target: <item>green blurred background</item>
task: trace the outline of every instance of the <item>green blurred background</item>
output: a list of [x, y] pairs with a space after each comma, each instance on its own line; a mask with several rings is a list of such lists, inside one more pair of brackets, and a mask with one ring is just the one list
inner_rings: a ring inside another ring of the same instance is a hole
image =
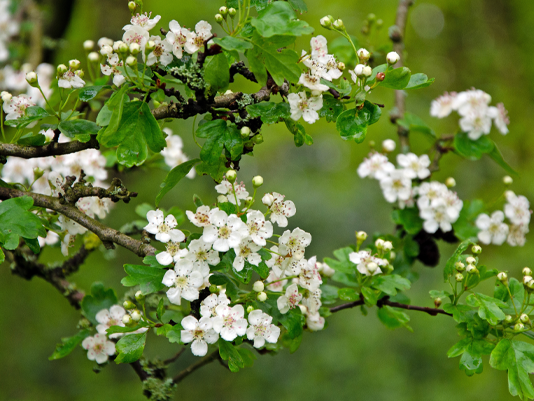
[[[234, 374], [214, 363], [182, 381], [175, 399], [236, 400], [442, 400], [509, 400], [506, 373], [492, 370], [485, 359], [485, 373], [469, 378], [458, 368], [458, 359], [449, 360], [445, 353], [457, 340], [454, 322], [449, 317], [410, 312], [414, 334], [402, 329], [391, 332], [380, 324], [373, 309], [366, 318], [357, 310], [347, 310], [329, 317], [327, 330], [306, 334], [299, 350], [291, 356], [286, 350], [276, 357], [260, 356], [253, 368]], [[415, 72], [424, 72], [437, 80], [430, 88], [408, 93], [406, 109], [422, 118], [440, 133], [451, 133], [457, 126], [457, 115], [440, 121], [429, 117], [430, 101], [445, 91], [461, 91], [474, 86], [491, 94], [494, 104], [503, 101], [510, 114], [510, 135], [502, 137], [493, 129], [491, 137], [497, 141], [507, 161], [520, 173], [511, 189], [534, 200], [532, 116], [534, 101], [533, 59], [534, 43], [534, 5], [531, 0], [420, 0], [412, 7], [406, 33], [407, 65]], [[386, 113], [378, 124], [370, 127], [366, 143], [358, 145], [341, 141], [333, 125], [321, 122], [305, 128], [316, 144], [295, 149], [292, 136], [282, 126], [263, 127], [265, 143], [256, 148], [255, 157], [244, 157], [238, 178], [248, 183], [255, 174], [264, 176], [263, 190], [281, 192], [296, 203], [297, 213], [290, 221], [290, 228], [300, 227], [314, 236], [307, 255], [330, 256], [333, 250], [353, 242], [355, 230], [391, 232], [390, 209], [375, 181], [358, 179], [355, 169], [369, 151], [369, 140], [397, 139]], [[60, 338], [74, 334], [79, 316], [53, 287], [38, 279], [27, 282], [11, 274], [6, 263], [0, 269], [0, 362], [0, 400], [142, 400], [141, 385], [130, 366], [109, 366], [96, 375], [81, 348], [63, 360], [47, 361]], [[125, 0], [77, 0], [56, 62], [66, 62], [75, 55], [83, 60], [82, 41], [107, 36], [117, 40], [129, 18]], [[343, 19], [350, 32], [359, 37], [363, 21], [371, 11], [384, 21], [384, 27], [372, 42], [376, 45], [387, 44], [387, 28], [393, 24], [397, 0], [365, 1], [354, 0], [306, 1], [310, 11], [302, 17], [331, 41], [336, 35], [319, 27], [318, 19], [327, 13]], [[478, 197], [490, 203], [504, 191], [501, 179], [505, 172], [488, 159], [475, 163], [447, 154], [435, 179], [456, 178], [458, 195], [464, 200]], [[171, 18], [188, 27], [206, 18], [221, 33], [212, 18], [221, 4], [221, 0], [183, 1], [145, 0], [145, 8], [163, 17], [158, 27], [166, 27]], [[82, 270], [71, 278], [86, 290], [96, 279], [124, 294], [120, 281], [124, 274], [122, 265], [138, 259], [119, 248], [111, 261], [98, 252], [91, 255]], [[132, 204], [116, 206], [106, 222], [116, 228], [134, 219], [135, 205], [152, 201], [166, 172], [139, 170], [125, 177], [127, 187], [141, 194]], [[533, 239], [530, 235], [524, 248], [486, 246], [482, 255], [484, 264], [519, 275], [522, 267], [530, 265]], [[192, 210], [192, 193], [197, 193], [208, 203], [216, 198], [211, 178], [199, 177], [183, 182], [167, 196], [162, 207], [176, 206]], [[442, 281], [443, 262], [433, 270], [418, 264], [413, 269], [421, 275], [408, 294], [415, 305], [431, 306], [429, 289], [446, 289]], [[195, 158], [198, 151], [191, 138], [191, 119], [168, 125], [184, 139], [186, 154]], [[146, 355], [168, 357], [178, 348], [150, 335]], [[415, 152], [425, 152], [431, 144], [416, 133], [410, 138]], [[392, 109], [392, 91], [378, 91], [371, 100], [387, 104], [385, 110]], [[196, 360], [187, 352], [168, 372], [174, 373]], [[259, 87], [238, 78], [233, 88], [253, 92]], [[300, 39], [296, 49], [309, 49], [308, 38]], [[442, 244], [442, 254], [449, 255], [454, 247]], [[53, 252], [47, 252], [45, 258], [58, 256]]]

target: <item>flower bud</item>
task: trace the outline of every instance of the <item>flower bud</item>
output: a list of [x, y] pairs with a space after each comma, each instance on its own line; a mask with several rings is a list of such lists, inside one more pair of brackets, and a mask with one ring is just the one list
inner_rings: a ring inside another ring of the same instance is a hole
[[248, 138], [251, 132], [250, 128], [246, 126], [245, 126], [241, 128], [241, 134], [242, 138]]
[[455, 280], [458, 282], [459, 282], [463, 281], [464, 277], [461, 273], [457, 273], [455, 276]]
[[434, 300], [434, 304], [436, 308], [439, 308], [441, 306], [442, 302], [441, 298], [435, 298]]
[[394, 266], [388, 263], [387, 265], [383, 266], [382, 266], [381, 270], [385, 273], [387, 274], [392, 272], [394, 270]]
[[331, 29], [332, 23], [331, 17], [330, 19], [329, 16], [326, 16], [320, 19], [320, 23], [323, 27], [327, 29]]
[[506, 315], [504, 321], [508, 323], [512, 322], [513, 318], [511, 315]]
[[332, 24], [332, 25], [335, 29], [342, 30], [344, 29], [344, 24], [342, 20], [340, 19], [336, 19]]
[[257, 296], [258, 301], [263, 302], [267, 299], [267, 294], [264, 292], [259, 292]]
[[385, 241], [382, 239], [378, 239], [375, 241], [375, 245], [377, 249], [383, 249]]
[[466, 268], [467, 273], [472, 274], [477, 274], [479, 272], [475, 265], [468, 264]]
[[133, 309], [136, 307], [134, 303], [128, 300], [127, 300], [123, 302], [123, 307], [128, 310]]
[[253, 187], [256, 188], [257, 188], [263, 185], [263, 180], [262, 176], [256, 176], [252, 179]]
[[128, 56], [126, 59], [126, 64], [131, 67], [136, 67], [137, 65], [137, 58], [133, 56]]
[[9, 102], [12, 98], [12, 94], [8, 92], [4, 91], [2, 91], [0, 95], [3, 102]]
[[113, 50], [116, 52], [118, 52], [121, 45], [126, 43], [123, 43], [125, 42], [118, 40], [120, 41], [115, 41], [112, 46]]
[[79, 70], [75, 71], [75, 73], [78, 77], [82, 78], [84, 77], [84, 73], [83, 70]]
[[226, 178], [229, 182], [234, 183], [237, 177], [237, 174], [235, 170], [228, 170], [226, 173]]
[[363, 70], [365, 66], [364, 64], [357, 64], [354, 70], [355, 75], [360, 78], [363, 78], [364, 76]]
[[79, 69], [81, 66], [81, 65], [80, 61], [76, 59], [73, 59], [69, 61], [69, 65], [70, 69], [74, 71]]
[[391, 251], [393, 249], [393, 245], [391, 241], [385, 241], [382, 248], [385, 251]]
[[61, 76], [65, 74], [68, 70], [68, 68], [63, 64], [61, 64], [57, 66], [57, 72], [58, 76]]
[[527, 289], [533, 290], [534, 288], [534, 280], [531, 280], [525, 285], [529, 288]]
[[361, 62], [365, 62], [370, 59], [370, 55], [369, 51], [364, 48], [360, 48], [357, 52], [357, 54]]
[[387, 54], [386, 59], [388, 64], [392, 65], [397, 63], [400, 59], [400, 57], [398, 53], [394, 52], [391, 52]]
[[372, 68], [369, 66], [365, 66], [362, 70], [362, 72], [363, 76], [368, 77], [370, 77], [372, 74]]
[[514, 182], [513, 181], [512, 177], [508, 176], [504, 176], [506, 177], [503, 177], [503, 183], [506, 185], [510, 185]]
[[499, 272], [497, 276], [498, 280], [504, 283], [507, 281], [507, 274], [504, 272]]
[[251, 305], [250, 304], [247, 308], [247, 313], [251, 313], [254, 309], [255, 308]]
[[209, 287], [210, 294], [211, 293], [217, 293], [219, 292], [219, 288], [216, 285], [212, 284]]
[[514, 325], [514, 331], [522, 331], [524, 328], [524, 324], [519, 322]]
[[262, 202], [265, 206], [270, 207], [274, 201], [274, 197], [272, 194], [268, 193], [264, 195], [262, 199]]
[[523, 284], [526, 285], [533, 280], [532, 277], [533, 276], [527, 275], [523, 277]]
[[341, 71], [344, 71], [346, 67], [345, 64], [346, 63], [340, 62], [337, 64], [337, 68]]
[[108, 45], [103, 45], [100, 50], [100, 54], [106, 56], [107, 56], [113, 53], [113, 47], [112, 47]]
[[122, 318], [122, 322], [127, 326], [129, 326], [134, 322], [129, 314], [125, 314]]
[[38, 86], [38, 78], [36, 73], [32, 71], [26, 74], [26, 80], [31, 86], [36, 87]]
[[374, 22], [376, 19], [376, 15], [372, 13], [370, 13], [369, 15], [368, 13], [367, 20], [370, 22]]
[[219, 13], [223, 15], [224, 16], [226, 16], [228, 13], [228, 8], [225, 6], [223, 6], [219, 8]]
[[260, 134], [253, 136], [253, 142], [257, 144], [259, 144], [263, 142], [264, 140], [262, 135]]
[[378, 30], [379, 29], [381, 28], [383, 24], [383, 20], [382, 19], [378, 19], [376, 22], [376, 26]]
[[92, 52], [88, 54], [88, 60], [93, 63], [98, 63], [100, 61], [100, 57], [102, 57], [96, 52]]
[[462, 262], [458, 261], [457, 263], [456, 261], [455, 267], [458, 272], [461, 272], [465, 270], [465, 266]]
[[253, 290], [256, 292], [261, 292], [263, 291], [265, 287], [263, 282], [261, 281], [256, 281], [253, 285]]
[[522, 274], [525, 276], [532, 276], [532, 272], [530, 268], [526, 267], [524, 269], [523, 267]]
[[129, 53], [129, 45], [123, 42], [119, 45], [117, 50], [120, 54], [125, 55]]
[[392, 252], [391, 250], [389, 259], [391, 260], [395, 260], [396, 256], [396, 254], [393, 250]]
[[138, 322], [141, 318], [141, 314], [139, 310], [133, 310], [131, 314], [131, 318], [136, 322]]
[[476, 265], [477, 263], [475, 258], [471, 256], [466, 258], [466, 262], [469, 264]]
[[93, 49], [94, 47], [94, 41], [90, 40], [87, 40], [83, 42], [83, 48], [87, 51], [89, 51]]
[[396, 143], [394, 140], [390, 139], [387, 139], [382, 142], [382, 148], [385, 153], [389, 153], [394, 151], [396, 147]]
[[141, 302], [142, 301], [145, 299], [145, 295], [140, 290], [135, 293], [135, 298], [136, 300]]
[[220, 14], [216, 14], [214, 17], [215, 21], [220, 24], [222, 23], [224, 19], [222, 15]]
[[380, 82], [383, 81], [384, 81], [385, 77], [385, 73], [381, 72], [377, 73], [376, 77], [376, 81]]
[[128, 1], [128, 7], [131, 12], [134, 12], [137, 6], [135, 2], [134, 1], [130, 1], [129, 3]]
[[135, 56], [136, 55], [140, 53], [141, 49], [140, 45], [137, 43], [131, 43], [129, 47], [129, 50], [131, 54]]
[[232, 18], [237, 14], [237, 10], [234, 8], [232, 7], [228, 9], [228, 13]]
[[44, 170], [38, 167], [37, 167], [33, 169], [34, 176], [34, 180], [38, 180], [40, 178], [44, 175]]
[[220, 203], [226, 203], [228, 202], [228, 198], [224, 195], [219, 195], [217, 198], [217, 202]]
[[478, 245], [474, 245], [471, 250], [475, 254], [480, 254], [482, 252], [482, 248]]
[[523, 313], [520, 317], [520, 321], [525, 324], [529, 324], [530, 323], [530, 319], [528, 315]]
[[360, 231], [356, 233], [356, 235], [357, 241], [361, 243], [362, 242], [366, 240], [368, 235], [367, 234], [367, 233], [363, 231]]
[[456, 182], [454, 178], [452, 177], [448, 177], [445, 182], [446, 186], [449, 188], [455, 187], [456, 186]]
[[372, 274], [378, 269], [378, 264], [374, 262], [370, 262], [369, 264], [368, 262], [366, 266], [368, 271]]

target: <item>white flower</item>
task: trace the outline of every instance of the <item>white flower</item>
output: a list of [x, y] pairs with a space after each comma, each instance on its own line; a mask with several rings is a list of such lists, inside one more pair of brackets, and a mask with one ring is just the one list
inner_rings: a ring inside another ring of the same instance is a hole
[[181, 27], [177, 21], [173, 20], [169, 24], [170, 29], [166, 36], [166, 40], [172, 45], [172, 50], [174, 55], [179, 59], [181, 59], [183, 55], [183, 48], [187, 41], [187, 39], [190, 33], [187, 29]]
[[384, 197], [388, 202], [392, 203], [398, 200], [408, 200], [411, 196], [411, 187], [412, 183], [410, 178], [407, 177], [404, 170], [395, 170], [390, 172], [389, 176], [384, 177], [380, 181], [380, 185], [382, 189]]
[[[367, 276], [380, 274], [382, 271], [379, 266], [384, 266], [388, 264], [386, 260], [372, 256], [369, 251], [360, 251], [358, 252], [353, 252], [349, 254], [349, 258], [351, 262], [357, 265], [357, 270], [362, 274]], [[373, 265], [369, 266], [372, 262]]]
[[117, 67], [122, 67], [123, 65], [122, 61], [120, 61], [118, 54], [109, 54], [107, 60], [109, 65], [101, 64], [101, 72], [105, 75], [110, 76], [112, 73], [114, 77], [113, 80], [113, 84], [119, 87], [126, 81], [126, 79], [121, 72]]
[[327, 277], [331, 277], [335, 274], [335, 270], [325, 263], [318, 262], [316, 263], [320, 274]]
[[[171, 168], [173, 168], [189, 160], [189, 159], [183, 152], [183, 141], [179, 135], [173, 135], [172, 130], [168, 128], [164, 128], [163, 132], [167, 134], [166, 141], [167, 146], [161, 151], [161, 154], [164, 158], [165, 163]], [[186, 176], [191, 179], [195, 177], [195, 169], [191, 169], [189, 173]]]
[[342, 75], [342, 71], [338, 67], [338, 63], [333, 55], [327, 54], [326, 56], [320, 57], [317, 61], [323, 66], [325, 70], [321, 77], [329, 81], [340, 78]]
[[315, 71], [312, 70], [308, 72], [302, 73], [299, 79], [298, 83], [303, 85], [313, 91], [319, 91], [323, 92], [328, 90], [329, 88], [328, 86], [320, 83], [321, 76], [325, 72], [318, 69]]
[[270, 248], [275, 253], [271, 254], [271, 259], [265, 261], [266, 265], [271, 268], [274, 273], [276, 277], [271, 280], [271, 281], [279, 278], [283, 278], [285, 274], [285, 270], [287, 269], [289, 265], [292, 260], [291, 258], [287, 258], [279, 253], [279, 249], [276, 245]]
[[511, 225], [509, 230], [509, 234], [507, 240], [507, 241], [510, 246], [524, 246], [526, 240], [525, 236], [529, 231], [528, 225]]
[[488, 112], [489, 116], [492, 118], [494, 122], [501, 134], [505, 135], [509, 132], [508, 127], [510, 123], [507, 110], [504, 107], [503, 103], [499, 103], [496, 107], [489, 107]]
[[[204, 206], [199, 206], [194, 214], [190, 210], [186, 211], [186, 215], [193, 224], [198, 227], [206, 227], [211, 224], [209, 219], [211, 214], [210, 207], [203, 205]], [[214, 209], [213, 211], [218, 211], [218, 209]]]
[[294, 204], [291, 200], [284, 201], [285, 196], [280, 194], [276, 192], [273, 192], [272, 195], [274, 199], [270, 207], [271, 214], [270, 218], [272, 222], [278, 224], [279, 227], [286, 227], [288, 223], [287, 218], [292, 216], [296, 214], [296, 209]]
[[390, 153], [394, 151], [396, 147], [396, 143], [394, 140], [390, 139], [387, 139], [382, 142], [382, 148], [384, 152]]
[[152, 210], [147, 213], [147, 219], [149, 224], [143, 228], [151, 234], [155, 234], [156, 240], [166, 243], [172, 240], [174, 242], [182, 242], [185, 238], [184, 232], [173, 228], [177, 226], [177, 222], [174, 216], [170, 213], [164, 220], [164, 215], [162, 211], [158, 209], [159, 210]]
[[266, 341], [270, 343], [276, 343], [280, 334], [280, 328], [271, 323], [273, 318], [260, 310], [256, 309], [251, 312], [248, 317], [249, 326], [246, 332], [248, 340], [254, 340], [253, 346], [256, 348], [260, 348], [264, 346]]
[[[153, 51], [149, 54], [146, 60], [146, 65], [150, 66], [158, 62], [165, 66], [171, 63], [173, 59], [173, 53], [172, 55], [173, 48], [172, 44], [167, 41], [166, 39], [162, 39], [158, 36], [151, 36], [148, 40], [155, 42], [155, 47]], [[143, 59], [145, 59], [145, 54], [143, 51]]]
[[403, 167], [405, 175], [409, 178], [413, 179], [417, 178], [422, 179], [426, 178], [430, 176], [430, 172], [428, 168], [431, 162], [428, 155], [424, 154], [419, 157], [413, 153], [406, 154], [397, 154], [397, 162], [399, 166]]
[[487, 113], [488, 106], [491, 101], [491, 96], [481, 90], [473, 89], [458, 93], [454, 98], [452, 108], [458, 112], [462, 116], [466, 116], [472, 113], [483, 115]]
[[468, 133], [468, 137], [472, 140], [478, 140], [482, 135], [486, 135], [490, 133], [491, 129], [491, 125], [492, 121], [490, 116], [486, 113], [486, 109], [483, 113], [475, 111], [470, 112], [460, 119], [459, 123], [462, 130]]
[[435, 181], [429, 183], [425, 182], [420, 185], [417, 192], [419, 196], [417, 203], [420, 209], [424, 208], [428, 208], [433, 205], [437, 205], [445, 195], [448, 191], [447, 187], [443, 184]]
[[[103, 309], [98, 312], [95, 317], [99, 324], [95, 327], [98, 333], [106, 335], [106, 330], [112, 326], [119, 326], [123, 327], [125, 326], [122, 319], [126, 312], [122, 306], [118, 305], [114, 305], [109, 309]], [[109, 338], [117, 338], [122, 336], [122, 333], [109, 334]]]
[[188, 53], [192, 54], [194, 53], [204, 46], [204, 44], [212, 35], [211, 31], [212, 27], [208, 22], [204, 21], [199, 21], [195, 26], [195, 32], [188, 32], [187, 39], [185, 45], [185, 49]]
[[166, 250], [157, 254], [156, 258], [159, 264], [166, 266], [174, 262], [175, 263], [186, 256], [189, 253], [187, 249], [180, 249], [180, 243], [172, 241], [166, 242]]
[[220, 252], [225, 252], [232, 248], [237, 246], [243, 238], [245, 238], [248, 234], [247, 226], [234, 214], [228, 216], [225, 211], [218, 210], [210, 216], [210, 225], [204, 228], [202, 239], [208, 243], [213, 243], [213, 249]]
[[244, 317], [244, 309], [242, 305], [239, 304], [232, 307], [221, 305], [217, 306], [216, 311], [216, 316], [212, 320], [214, 331], [220, 334], [221, 338], [229, 342], [233, 341], [236, 337], [245, 335], [248, 324], [246, 319]]
[[291, 309], [295, 308], [301, 300], [303, 296], [299, 293], [298, 288], [296, 284], [291, 284], [286, 290], [285, 295], [280, 296], [277, 301], [278, 308], [282, 314], [286, 313]]
[[42, 249], [45, 245], [52, 245], [58, 242], [59, 238], [58, 234], [52, 231], [48, 231], [46, 238], [38, 237], [39, 244]]
[[208, 344], [214, 344], [219, 339], [219, 335], [213, 330], [211, 319], [204, 317], [199, 320], [192, 316], [188, 316], [181, 320], [181, 324], [184, 330], [181, 330], [181, 341], [185, 344], [191, 342], [191, 350], [194, 356], [205, 356], [208, 349]]
[[389, 162], [387, 157], [379, 153], [373, 153], [360, 164], [357, 170], [358, 174], [361, 178], [368, 177], [380, 180], [381, 179], [386, 177], [395, 170], [395, 166]]
[[[283, 291], [283, 287], [286, 285], [288, 280], [280, 279], [283, 277], [280, 277], [272, 270], [266, 280], [268, 284], [269, 283], [273, 284], [269, 284], [265, 287], [270, 291], [277, 292], [279, 292]], [[269, 267], [273, 266], [269, 266], [269, 262], [273, 263], [275, 258], [278, 255], [272, 255], [272, 258], [268, 261], [266, 261], [266, 263]], [[283, 261], [283, 259], [285, 258], [281, 257]], [[272, 247], [275, 248], [277, 247]]]
[[211, 249], [211, 243], [207, 243], [201, 237], [200, 239], [191, 241], [189, 245], [189, 252], [179, 261], [181, 265], [186, 265], [192, 269], [200, 271], [205, 278], [209, 273], [209, 265], [216, 266], [220, 261], [219, 255], [217, 251]]
[[431, 102], [430, 115], [439, 118], [443, 118], [447, 116], [452, 112], [453, 108], [453, 103], [456, 96], [456, 92], [452, 92], [450, 93], [446, 92], [442, 95]]
[[531, 217], [531, 213], [529, 209], [530, 205], [528, 199], [525, 197], [520, 195], [520, 196], [515, 195], [512, 191], [506, 191], [506, 198], [508, 202], [504, 207], [504, 212], [506, 216], [513, 224], [518, 225], [528, 225]]
[[298, 93], [292, 93], [288, 95], [288, 100], [290, 105], [291, 111], [291, 118], [296, 121], [303, 117], [304, 121], [308, 122], [310, 125], [319, 119], [318, 111], [322, 108], [323, 104], [322, 95], [315, 97], [313, 96], [308, 99], [305, 92], [300, 92]]
[[132, 25], [124, 34], [122, 40], [125, 43], [129, 46], [133, 43], [135, 43], [139, 45], [143, 52], [146, 44], [149, 39], [149, 35], [148, 31], [137, 25]]
[[249, 195], [248, 190], [247, 192], [243, 181], [239, 184], [236, 182], [234, 183], [235, 193], [231, 183], [225, 177], [221, 183], [215, 186], [215, 190], [219, 193], [227, 196], [229, 202], [235, 205], [237, 200], [237, 205], [240, 206], [241, 204], [241, 200], [245, 200]]
[[503, 211], [495, 211], [491, 217], [486, 214], [480, 214], [476, 220], [476, 226], [481, 230], [478, 234], [478, 239], [484, 244], [488, 244], [492, 243], [496, 245], [502, 245], [507, 239], [509, 228], [507, 224], [503, 223], [505, 217]]
[[303, 260], [299, 263], [300, 271], [298, 282], [300, 286], [311, 291], [317, 290], [322, 283], [322, 279], [319, 273], [318, 267], [316, 263], [316, 256], [314, 256], [307, 261]]
[[105, 46], [113, 46], [114, 41], [113, 40], [106, 37], [101, 37], [97, 42], [98, 46], [101, 48], [103, 48]]
[[250, 237], [257, 245], [264, 246], [266, 245], [266, 239], [272, 237], [273, 233], [273, 227], [271, 222], [265, 220], [264, 214], [259, 211], [254, 210], [250, 210], [247, 214], [247, 225]]
[[298, 260], [302, 259], [304, 255], [306, 247], [310, 245], [312, 239], [311, 234], [304, 231], [299, 228], [295, 228], [292, 233], [290, 230], [286, 230], [283, 234], [279, 239], [279, 253], [283, 255], [288, 255]]
[[322, 290], [319, 288], [313, 291], [308, 291], [308, 296], [304, 298], [303, 297], [302, 304], [307, 307], [306, 308], [306, 309], [309, 314], [313, 314], [318, 313], [319, 309], [320, 308], [322, 304], [321, 300]]
[[217, 307], [221, 305], [226, 306], [230, 305], [230, 301], [227, 297], [224, 291], [222, 291], [218, 294], [214, 293], [205, 298], [201, 303], [200, 308], [200, 313], [202, 317], [212, 317], [217, 316]]
[[204, 276], [197, 270], [193, 270], [191, 266], [181, 266], [177, 264], [174, 270], [168, 270], [165, 274], [162, 281], [163, 284], [170, 288], [166, 293], [170, 302], [177, 305], [181, 305], [181, 297], [189, 301], [193, 301], [199, 298], [199, 288], [204, 284]]
[[238, 246], [234, 247], [235, 252], [236, 256], [234, 260], [233, 265], [236, 271], [241, 271], [244, 267], [245, 259], [249, 263], [253, 265], [258, 266], [261, 261], [261, 256], [257, 253], [262, 247], [258, 245], [249, 238], [245, 238], [240, 242]]
[[3, 109], [6, 114], [5, 120], [12, 120], [17, 119], [24, 116], [27, 108], [36, 105], [30, 99], [24, 95], [19, 95], [21, 96], [16, 96], [12, 97], [10, 101], [4, 102]]
[[[160, 14], [150, 20], [151, 14], [146, 13], [142, 14], [137, 13], [136, 15], [131, 17], [130, 24], [124, 26], [122, 30], [127, 31], [131, 29], [135, 26], [139, 27], [147, 31], [148, 31], [155, 27], [161, 18]], [[99, 42], [100, 44], [100, 39]]]
[[100, 364], [107, 362], [109, 355], [114, 355], [116, 351], [114, 342], [108, 340], [105, 334], [98, 333], [92, 337], [88, 337], [84, 339], [82, 343], [82, 347], [88, 351], [87, 356], [89, 360], [93, 360]]
[[59, 78], [58, 82], [58, 86], [62, 88], [81, 88], [85, 86], [85, 82], [79, 76], [77, 71], [68, 70]]
[[311, 52], [312, 57], [317, 58], [326, 56], [328, 53], [327, 43], [327, 39], [323, 36], [319, 35], [315, 37], [312, 37], [310, 41], [310, 45], [312, 50], [312, 54]]
[[323, 329], [324, 328], [325, 320], [319, 313], [314, 313], [316, 314], [308, 314], [307, 317], [306, 323], [308, 328], [313, 331], [319, 331]]
[[420, 217], [424, 220], [423, 227], [426, 232], [431, 233], [435, 233], [440, 227], [443, 232], [448, 232], [452, 230], [452, 226], [451, 223], [455, 221], [447, 212], [447, 208], [443, 204], [435, 207], [430, 208], [426, 208], [420, 209]]

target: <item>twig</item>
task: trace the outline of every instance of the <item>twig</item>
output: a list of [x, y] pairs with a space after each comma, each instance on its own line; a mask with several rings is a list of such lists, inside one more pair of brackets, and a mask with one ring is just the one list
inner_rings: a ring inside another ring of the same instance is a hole
[[90, 140], [84, 143], [76, 141], [62, 143], [50, 142], [49, 144], [42, 146], [27, 146], [12, 144], [0, 143], [0, 156], [14, 156], [26, 159], [62, 155], [74, 153], [88, 149], [99, 149], [99, 144], [95, 136], [92, 136]]
[[183, 353], [186, 349], [185, 347], [179, 351], [172, 357], [168, 359], [163, 362], [164, 365], [168, 365], [176, 361]]
[[[382, 307], [385, 305], [410, 310], [421, 311], [429, 314], [435, 316], [438, 314], [442, 314], [452, 316], [452, 314], [448, 313], [441, 309], [426, 307], [422, 307], [404, 304], [389, 301], [387, 296], [378, 301], [377, 307]], [[342, 310], [351, 308], [365, 304], [364, 301], [361, 297], [358, 301], [355, 301], [330, 308], [330, 312], [334, 313]]]
[[183, 379], [195, 371], [203, 366], [212, 362], [219, 358], [219, 351], [217, 350], [202, 359], [196, 363], [191, 365], [185, 369], [173, 378], [173, 383], [176, 384], [180, 383]]
[[257, 80], [254, 74], [249, 69], [245, 67], [245, 65], [243, 61], [238, 61], [240, 62], [233, 63], [230, 68], [230, 78], [229, 82], [231, 83], [234, 82], [234, 78], [236, 74], [240, 74], [241, 75], [245, 78], [253, 82], [257, 82]]

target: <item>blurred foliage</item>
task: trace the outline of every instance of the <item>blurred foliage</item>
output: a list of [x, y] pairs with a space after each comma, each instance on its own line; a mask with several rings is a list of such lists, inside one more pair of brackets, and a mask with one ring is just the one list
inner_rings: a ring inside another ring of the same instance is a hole
[[[390, 333], [373, 315], [364, 318], [358, 310], [348, 310], [330, 317], [325, 331], [307, 334], [297, 353], [259, 357], [254, 367], [234, 375], [215, 363], [182, 381], [176, 399], [259, 400], [293, 400], [358, 399], [433, 400], [512, 399], [507, 390], [506, 373], [487, 369], [482, 376], [467, 377], [458, 367], [457, 359], [447, 359], [446, 352], [457, 340], [453, 322], [448, 317], [411, 313], [413, 334], [402, 328]], [[429, 102], [445, 91], [461, 91], [473, 86], [491, 94], [495, 103], [503, 101], [510, 114], [510, 135], [503, 137], [491, 132], [507, 160], [520, 174], [511, 189], [534, 200], [534, 138], [530, 135], [534, 102], [534, 66], [532, 62], [534, 9], [530, 0], [420, 0], [412, 8], [406, 34], [407, 62], [414, 72], [423, 72], [437, 80], [430, 88], [408, 93], [407, 109], [432, 126], [436, 132], [449, 133], [456, 129], [457, 117], [438, 120], [429, 117]], [[313, 240], [308, 252], [320, 260], [331, 255], [332, 250], [353, 242], [355, 230], [388, 232], [393, 228], [388, 207], [376, 182], [358, 179], [355, 169], [369, 150], [369, 140], [395, 139], [395, 128], [384, 118], [369, 129], [367, 141], [360, 145], [342, 142], [333, 125], [322, 122], [305, 127], [316, 143], [296, 149], [285, 127], [264, 127], [265, 142], [254, 156], [243, 159], [239, 179], [248, 182], [256, 173], [264, 176], [263, 190], [281, 192], [296, 203], [297, 213], [292, 223], [312, 233]], [[11, 275], [5, 264], [0, 271], [0, 313], [2, 320], [0, 335], [0, 400], [142, 400], [140, 381], [129, 366], [110, 366], [97, 375], [92, 372], [92, 364], [79, 349], [66, 359], [47, 361], [60, 338], [75, 334], [78, 315], [50, 285], [37, 279], [28, 282]], [[332, 1], [306, 0], [309, 11], [304, 18], [331, 42], [335, 37], [320, 27], [319, 18], [326, 14], [341, 18], [363, 46], [377, 49], [388, 44], [387, 29], [394, 22], [397, 0], [383, 0], [379, 2], [340, 0]], [[82, 41], [107, 36], [118, 40], [122, 26], [129, 22], [126, 1], [108, 0], [78, 0], [56, 58], [57, 63], [76, 57], [83, 61]], [[454, 176], [458, 184], [456, 189], [461, 199], [479, 197], [490, 203], [505, 189], [500, 183], [504, 171], [487, 158], [477, 162], [464, 161], [453, 155], [444, 156], [437, 179]], [[135, 256], [121, 249], [105, 255], [94, 253], [73, 280], [86, 291], [96, 279], [122, 293], [127, 290], [120, 285], [124, 263], [138, 262]], [[222, 1], [180, 2], [145, 0], [146, 9], [163, 16], [158, 29], [173, 19], [188, 27], [205, 18], [222, 34], [213, 17]], [[166, 172], [138, 170], [124, 178], [127, 187], [139, 192], [139, 198], [130, 204], [117, 206], [106, 221], [115, 228], [135, 219], [134, 208], [143, 202], [152, 203]], [[525, 248], [485, 247], [481, 259], [492, 268], [504, 269], [517, 276], [533, 255], [531, 234]], [[215, 199], [214, 183], [207, 176], [181, 182], [162, 202], [162, 207], [193, 208], [192, 193], [198, 193], [204, 200]], [[412, 303], [431, 307], [428, 289], [443, 289], [442, 269], [454, 246], [442, 245], [443, 260], [437, 268], [415, 267], [421, 278], [411, 288]], [[371, 37], [371, 46], [360, 33], [363, 21], [370, 11], [385, 22], [381, 31]], [[193, 159], [198, 151], [191, 138], [191, 120], [169, 126], [184, 139], [186, 153]], [[147, 355], [166, 357], [175, 354], [177, 346], [155, 340], [148, 342]], [[430, 143], [422, 134], [414, 133], [410, 139], [416, 154], [428, 150]], [[257, 87], [238, 76], [232, 87], [253, 91]], [[187, 352], [170, 370], [183, 368], [195, 359]], [[380, 97], [380, 91], [373, 100], [392, 108], [393, 97]], [[48, 250], [43, 257], [52, 259], [61, 257], [59, 250]], [[306, 39], [299, 39], [297, 49], [310, 47]]]

